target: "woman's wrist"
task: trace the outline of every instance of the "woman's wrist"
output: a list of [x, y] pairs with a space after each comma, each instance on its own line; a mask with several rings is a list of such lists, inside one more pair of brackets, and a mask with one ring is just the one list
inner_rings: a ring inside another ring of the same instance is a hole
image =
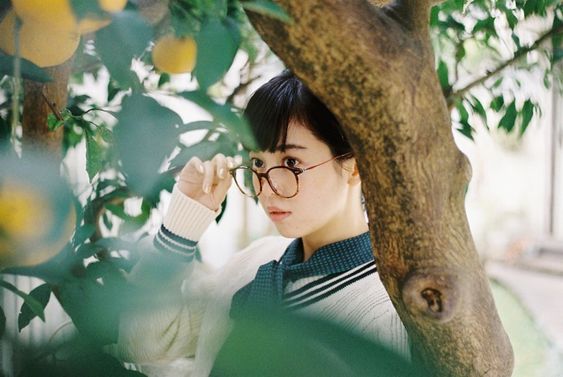
[[209, 225], [218, 215], [220, 211], [214, 211], [202, 203], [195, 199], [190, 197], [182, 192], [177, 184], [173, 190], [170, 204], [163, 221], [163, 226], [171, 232], [183, 238], [197, 242]]

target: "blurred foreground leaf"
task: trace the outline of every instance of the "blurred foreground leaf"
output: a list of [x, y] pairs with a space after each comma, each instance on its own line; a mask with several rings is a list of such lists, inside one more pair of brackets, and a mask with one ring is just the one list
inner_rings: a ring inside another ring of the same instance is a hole
[[115, 138], [124, 170], [127, 175], [127, 181], [131, 190], [144, 196], [153, 194], [159, 180], [158, 171], [166, 155], [171, 152], [176, 143], [178, 134], [177, 127], [183, 123], [181, 118], [173, 111], [161, 105], [151, 97], [135, 94], [124, 99], [122, 109], [118, 116], [118, 124], [115, 128], [114, 133]]
[[251, 314], [249, 310], [249, 315], [235, 322], [234, 328], [218, 356], [211, 376], [241, 376], [250, 377], [257, 376], [282, 377], [301, 376], [346, 377], [359, 376], [398, 377], [405, 376], [425, 376], [421, 371], [411, 364], [403, 357], [391, 351], [384, 344], [378, 344], [329, 322], [303, 315], [287, 315], [277, 312], [266, 313], [261, 312], [259, 316]]
[[[30, 291], [29, 295], [37, 300], [44, 310], [47, 305], [49, 301], [51, 293], [51, 287], [47, 284], [43, 284]], [[20, 310], [18, 317], [18, 330], [20, 331], [28, 325], [32, 319], [36, 317], [37, 315], [29, 305], [26, 301], [25, 301]]]
[[[28, 60], [21, 58], [20, 60], [21, 74], [22, 78], [34, 81], [41, 82], [48, 82], [52, 80], [52, 79], [44, 70]], [[5, 55], [0, 51], [0, 78], [5, 75], [14, 76], [14, 56]]]

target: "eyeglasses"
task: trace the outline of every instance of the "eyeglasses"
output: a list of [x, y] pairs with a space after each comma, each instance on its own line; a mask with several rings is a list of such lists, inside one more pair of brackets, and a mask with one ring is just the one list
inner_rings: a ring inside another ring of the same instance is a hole
[[306, 168], [279, 166], [270, 167], [266, 172], [262, 173], [258, 172], [250, 167], [246, 166], [240, 166], [229, 171], [232, 175], [239, 190], [246, 196], [254, 198], [258, 197], [261, 193], [263, 188], [262, 179], [265, 178], [273, 191], [279, 196], [285, 198], [291, 198], [297, 195], [299, 191], [299, 175], [307, 171], [339, 158], [347, 157], [351, 157], [353, 153], [346, 153]]

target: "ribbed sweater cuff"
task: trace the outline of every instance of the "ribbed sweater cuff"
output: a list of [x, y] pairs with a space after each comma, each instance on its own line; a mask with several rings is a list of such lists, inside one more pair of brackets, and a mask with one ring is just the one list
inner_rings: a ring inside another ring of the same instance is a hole
[[202, 235], [211, 223], [219, 214], [221, 210], [213, 211], [200, 203], [183, 194], [176, 185], [173, 190], [170, 204], [163, 221], [163, 226], [169, 231], [178, 236], [191, 241], [198, 242]]

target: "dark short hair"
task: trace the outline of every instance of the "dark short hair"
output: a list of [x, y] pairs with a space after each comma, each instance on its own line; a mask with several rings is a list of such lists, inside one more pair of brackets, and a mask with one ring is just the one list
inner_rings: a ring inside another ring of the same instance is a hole
[[287, 132], [290, 121], [296, 121], [301, 123], [306, 127], [320, 140], [329, 146], [333, 156], [340, 155], [353, 152], [340, 124], [332, 112], [289, 70], [285, 70], [260, 87], [251, 97], [244, 112], [246, 118], [256, 139], [259, 150], [274, 152], [278, 143], [286, 144]]

